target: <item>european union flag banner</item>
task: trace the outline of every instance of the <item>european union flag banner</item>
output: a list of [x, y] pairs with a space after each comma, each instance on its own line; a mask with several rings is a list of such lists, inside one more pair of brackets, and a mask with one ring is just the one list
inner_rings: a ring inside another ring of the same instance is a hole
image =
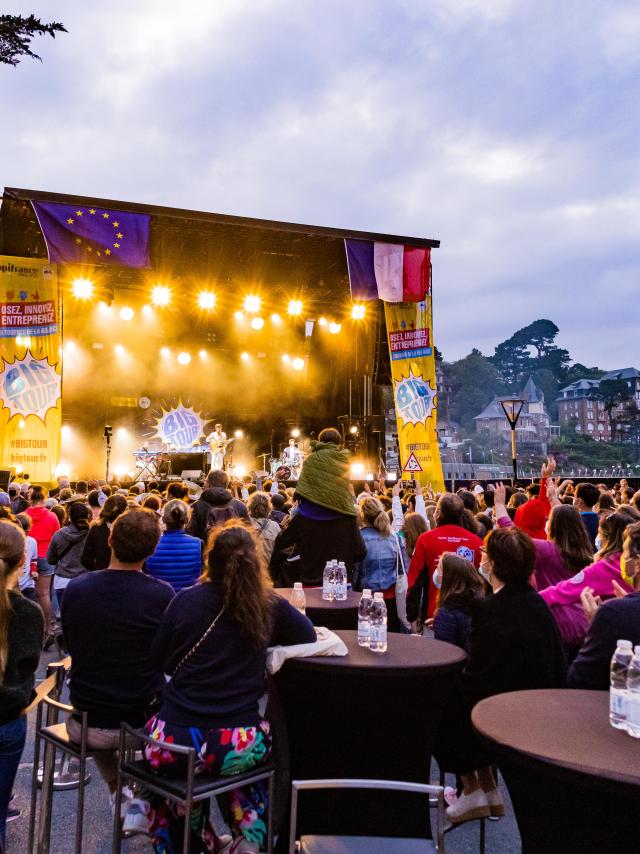
[[420, 302], [428, 295], [430, 284], [430, 250], [426, 248], [412, 247], [396, 244], [350, 239], [346, 239], [345, 244], [352, 299], [359, 300], [381, 299], [386, 302]]
[[148, 250], [150, 219], [148, 215], [81, 206], [33, 201], [32, 203], [46, 242], [50, 263], [74, 263], [136, 267], [150, 267]]

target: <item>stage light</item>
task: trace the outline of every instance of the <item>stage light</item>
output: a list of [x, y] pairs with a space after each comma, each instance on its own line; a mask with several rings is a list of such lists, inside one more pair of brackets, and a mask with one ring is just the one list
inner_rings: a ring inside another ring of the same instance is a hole
[[297, 357], [292, 360], [291, 365], [294, 370], [299, 371], [303, 370], [305, 365], [305, 360], [299, 357]]
[[157, 285], [152, 288], [151, 295], [152, 303], [157, 306], [168, 306], [171, 300], [171, 291], [167, 286], [161, 285]]
[[191, 361], [191, 355], [187, 352], [181, 352], [177, 357], [177, 361], [180, 365], [187, 366]]
[[120, 310], [119, 315], [121, 319], [125, 321], [129, 321], [133, 319], [135, 313], [133, 309], [127, 306], [125, 306]]
[[236, 321], [244, 321], [245, 317], [243, 312], [238, 310], [234, 313], [234, 317]]
[[325, 317], [321, 316], [318, 321], [318, 324], [323, 327], [327, 325], [327, 321]]
[[76, 348], [75, 342], [71, 341], [66, 341], [64, 345], [65, 349], [71, 352], [73, 352]]
[[351, 466], [351, 474], [357, 476], [361, 475], [365, 473], [365, 467], [364, 463], [360, 462], [354, 462]]
[[200, 350], [198, 356], [199, 354], [200, 359], [204, 359], [203, 360], [207, 358], [207, 352], [204, 350]]
[[249, 313], [255, 313], [259, 312], [262, 302], [261, 297], [257, 296], [247, 296], [244, 301], [244, 310]]
[[65, 424], [61, 426], [61, 435], [63, 439], [68, 439], [70, 436], [72, 431], [71, 430], [70, 426], [66, 424]]
[[251, 326], [254, 330], [258, 330], [262, 329], [264, 325], [264, 321], [263, 318], [259, 317], [254, 317], [251, 321]]
[[148, 305], [144, 305], [142, 309], [142, 312], [145, 317], [148, 317], [152, 315], [152, 310], [150, 306]]
[[349, 429], [349, 431], [352, 435], [356, 435], [358, 432], [358, 428], [356, 425], [352, 425]]
[[239, 439], [243, 438], [244, 434], [242, 430], [241, 429], [237, 429], [234, 433], [235, 438]]
[[93, 296], [94, 290], [94, 284], [90, 279], [83, 277], [76, 277], [72, 283], [72, 292], [74, 296], [79, 299], [89, 299]]
[[160, 349], [160, 355], [166, 358], [170, 355], [170, 351], [168, 347], [164, 346]]
[[122, 427], [119, 427], [116, 431], [116, 435], [118, 439], [126, 440], [129, 436], [129, 432], [126, 428]]
[[126, 466], [119, 465], [121, 466], [116, 466], [114, 469], [114, 473], [118, 478], [122, 477], [127, 474]]
[[373, 481], [374, 479], [374, 475], [372, 472], [368, 472], [366, 475], [365, 480], [368, 481]]
[[238, 465], [234, 467], [234, 475], [239, 478], [241, 478], [245, 476], [247, 470], [246, 470], [245, 466], [241, 465]]
[[207, 291], [202, 291], [198, 296], [198, 305], [201, 310], [211, 310], [215, 307], [216, 301], [216, 296], [213, 292]]
[[250, 357], [249, 358], [249, 353], [245, 352], [242, 352], [240, 356], [241, 360], [246, 361], [248, 361]]
[[290, 358], [288, 354], [283, 354], [281, 358], [282, 362], [286, 364], [287, 364], [290, 362]]
[[271, 316], [271, 322], [275, 324], [280, 324], [281, 322], [281, 316], [276, 313], [272, 313]]
[[329, 332], [332, 334], [337, 334], [341, 332], [341, 324], [336, 322], [331, 322], [329, 326]]
[[288, 305], [287, 312], [290, 316], [301, 316], [303, 309], [303, 304], [301, 300], [294, 299], [289, 301]]
[[391, 482], [393, 482], [397, 481], [397, 474], [394, 472], [388, 472], [387, 475], [386, 479]]
[[112, 313], [111, 312], [111, 306], [107, 305], [108, 304], [102, 301], [98, 304], [98, 309], [100, 313], [104, 315]]
[[125, 351], [124, 347], [120, 344], [116, 344], [114, 347], [114, 351], [116, 355], [121, 356], [123, 355]]
[[293, 428], [290, 433], [291, 437], [296, 439], [300, 437], [300, 432], [301, 432], [299, 428]]
[[66, 475], [70, 467], [65, 463], [61, 462], [54, 468], [54, 478], [58, 478]]
[[366, 309], [364, 305], [360, 304], [353, 304], [351, 312], [351, 316], [353, 320], [361, 320], [365, 318]]

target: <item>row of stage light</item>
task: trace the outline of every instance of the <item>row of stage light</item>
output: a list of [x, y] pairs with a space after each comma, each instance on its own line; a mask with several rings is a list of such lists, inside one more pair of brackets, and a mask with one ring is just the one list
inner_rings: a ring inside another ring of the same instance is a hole
[[[249, 315], [251, 319], [250, 323], [252, 328], [258, 330], [264, 326], [264, 319], [261, 315], [263, 308], [262, 296], [254, 295], [246, 295], [243, 301], [243, 308], [233, 313], [236, 320], [242, 321]], [[72, 280], [71, 291], [74, 297], [80, 300], [90, 300], [99, 294], [93, 281], [83, 276]], [[157, 308], [168, 308], [174, 299], [171, 289], [164, 285], [155, 285], [150, 292], [150, 303]], [[196, 301], [198, 309], [206, 312], [215, 310], [217, 305], [217, 296], [213, 291], [203, 290], [197, 294]], [[286, 314], [292, 318], [301, 318], [305, 310], [304, 302], [300, 299], [289, 299], [286, 308]], [[341, 330], [341, 321], [319, 317], [317, 322], [321, 326], [328, 326], [329, 333], [338, 334]], [[352, 303], [350, 314], [352, 320], [364, 320], [366, 316], [366, 306], [361, 303]], [[119, 317], [124, 320], [132, 320], [135, 315], [134, 309], [128, 306], [120, 308]], [[272, 312], [271, 317], [272, 322], [277, 323], [281, 321], [280, 315]], [[142, 310], [147, 313], [152, 309], [146, 304]], [[104, 301], [101, 306], [108, 308]]]
[[[302, 371], [306, 363], [305, 358], [301, 356], [291, 356], [285, 353], [280, 358], [282, 364], [296, 371]], [[175, 356], [175, 361], [180, 365], [185, 367], [191, 364], [193, 356], [189, 351], [180, 351]], [[113, 345], [112, 350], [116, 357], [123, 358], [132, 355], [124, 345], [117, 343]], [[64, 351], [66, 359], [71, 359], [77, 351], [77, 344], [73, 341], [66, 341], [64, 345]], [[159, 354], [163, 361], [170, 361], [174, 356], [173, 351], [168, 346], [164, 346], [159, 349]], [[240, 360], [245, 363], [251, 363], [254, 357], [248, 351], [242, 351], [239, 356]], [[19, 335], [16, 339], [16, 344], [29, 347], [32, 339]], [[197, 354], [201, 362], [206, 362], [209, 357], [209, 352], [202, 348]], [[92, 348], [101, 352], [104, 348], [102, 344], [94, 344]], [[257, 354], [255, 358], [262, 359], [266, 358], [266, 354]]]

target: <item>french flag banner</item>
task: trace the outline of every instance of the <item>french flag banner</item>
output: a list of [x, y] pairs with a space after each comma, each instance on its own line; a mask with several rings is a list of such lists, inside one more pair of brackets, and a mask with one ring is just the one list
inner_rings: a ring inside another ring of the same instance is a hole
[[356, 301], [380, 299], [386, 302], [421, 302], [430, 291], [430, 248], [411, 247], [397, 244], [350, 239], [345, 239], [345, 245], [352, 300]]

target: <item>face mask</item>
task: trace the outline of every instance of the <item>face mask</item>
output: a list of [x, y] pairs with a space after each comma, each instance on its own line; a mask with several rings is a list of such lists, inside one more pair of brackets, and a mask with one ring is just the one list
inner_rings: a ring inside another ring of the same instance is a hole
[[483, 578], [490, 584], [490, 579], [491, 573], [486, 564], [480, 564], [479, 571]]
[[434, 585], [436, 589], [441, 590], [442, 580], [439, 567], [436, 567], [432, 576], [432, 580]]
[[602, 538], [599, 534], [595, 539], [595, 545], [596, 551], [599, 551], [602, 547]]
[[[623, 555], [620, 559], [620, 564], [621, 574], [622, 578], [628, 585], [633, 586], [634, 580], [634, 575], [630, 575], [627, 571], [627, 561]], [[629, 563], [633, 563], [636, 561], [633, 557]], [[631, 567], [628, 568], [631, 569]]]

